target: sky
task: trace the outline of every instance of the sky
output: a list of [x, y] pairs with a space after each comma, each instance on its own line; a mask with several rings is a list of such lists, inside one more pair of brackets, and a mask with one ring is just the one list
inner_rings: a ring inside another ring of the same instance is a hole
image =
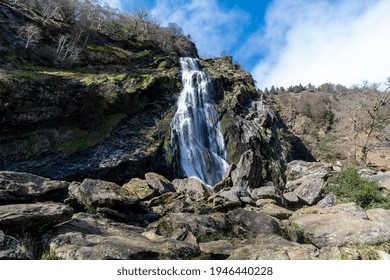
[[299, 84], [306, 85], [310, 83], [317, 86], [329, 82], [349, 86], [360, 84], [364, 81], [384, 83], [390, 74], [390, 0], [241, 0], [237, 1], [227, 0], [105, 0], [113, 7], [128, 12], [138, 9], [148, 9], [153, 17], [164, 27], [173, 22], [182, 27], [185, 34], [190, 34], [192, 39], [196, 43], [200, 57], [214, 57], [226, 53], [253, 75], [259, 88], [269, 87], [273, 85], [286, 87]]

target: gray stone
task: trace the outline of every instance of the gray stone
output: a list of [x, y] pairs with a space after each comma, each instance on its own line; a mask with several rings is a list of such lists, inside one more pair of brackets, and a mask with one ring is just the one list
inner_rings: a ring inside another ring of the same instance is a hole
[[260, 212], [276, 218], [281, 219], [288, 219], [293, 213], [294, 212], [287, 209], [274, 204], [268, 204], [264, 206], [263, 207]]
[[236, 247], [226, 240], [216, 240], [218, 241], [213, 241], [205, 243], [201, 243], [199, 244], [200, 250], [202, 253], [206, 255], [208, 259], [226, 259], [236, 248]]
[[337, 200], [336, 195], [335, 195], [332, 193], [331, 193], [327, 195], [322, 199], [318, 202], [316, 206], [321, 208], [330, 207], [335, 205]]
[[[344, 205], [337, 205], [332, 207], [303, 209], [294, 214], [290, 219], [290, 225], [294, 231], [304, 239], [309, 240], [311, 243], [320, 248], [329, 246], [331, 247], [352, 244], [362, 244], [367, 245], [374, 244], [378, 244], [390, 241], [390, 224], [386, 221], [380, 219], [368, 220], [367, 216], [361, 208], [354, 204], [346, 204]], [[373, 218], [376, 214], [373, 212]]]
[[7, 204], [14, 204], [27, 202], [44, 201], [59, 201], [63, 199], [67, 193], [69, 184], [68, 182], [60, 181], [54, 181], [38, 176], [31, 174], [6, 171], [0, 171], [0, 205]]
[[248, 232], [257, 234], [261, 233], [276, 234], [281, 234], [281, 229], [278, 221], [270, 216], [263, 213], [253, 211], [249, 211], [242, 209], [236, 209], [227, 213], [228, 217], [233, 228], [233, 234], [239, 235], [239, 231], [242, 229]]
[[126, 190], [122, 188], [114, 183], [101, 180], [85, 179], [81, 184], [77, 183], [72, 183], [69, 188], [69, 194], [71, 198], [75, 198], [78, 202], [88, 208], [89, 207], [95, 208], [100, 207], [105, 207], [114, 209], [129, 208], [133, 205], [136, 204], [137, 198], [133, 196]]
[[45, 225], [54, 225], [69, 220], [73, 214], [73, 209], [66, 205], [61, 203], [36, 203], [32, 204], [17, 204], [0, 206], [0, 230], [8, 232], [14, 232], [35, 229]]
[[194, 178], [188, 178], [184, 179], [177, 179], [172, 182], [174, 187], [178, 193], [179, 192], [180, 192], [185, 194], [195, 200], [197, 200], [209, 197], [211, 193], [211, 189], [205, 186], [198, 180]]
[[294, 192], [285, 192], [287, 193], [283, 193], [283, 198], [289, 203], [297, 203], [299, 202], [299, 198], [297, 196]]
[[251, 194], [253, 199], [255, 200], [262, 199], [268, 199], [281, 200], [281, 191], [277, 188], [273, 186], [265, 186], [263, 187], [257, 188], [253, 190], [252, 190]]
[[294, 242], [288, 241], [278, 236], [270, 234], [272, 235], [260, 235], [254, 240], [250, 242], [252, 244], [241, 244], [237, 249], [233, 251], [228, 259], [231, 260], [313, 260], [318, 259], [318, 250], [315, 246], [306, 244], [299, 244]]
[[244, 189], [251, 188], [259, 188], [262, 184], [262, 162], [260, 156], [256, 155], [252, 150], [248, 150], [242, 155], [236, 169], [232, 171], [231, 175], [232, 181], [234, 186]]
[[145, 178], [150, 187], [155, 190], [159, 193], [162, 194], [169, 192], [175, 192], [175, 188], [174, 187], [170, 181], [164, 177], [158, 174], [151, 172], [145, 174]]
[[320, 178], [316, 178], [316, 179], [309, 180], [302, 182], [302, 184], [295, 189], [294, 192], [297, 196], [300, 199], [309, 205], [312, 205], [320, 199], [325, 184], [324, 180]]
[[158, 240], [151, 240], [142, 234], [144, 229], [128, 225], [117, 223], [110, 220], [86, 214], [76, 214], [71, 221], [65, 223], [59, 226], [56, 231], [48, 240], [50, 251], [54, 253], [58, 259], [73, 260], [88, 260], [111, 259], [129, 260], [162, 259], [190, 259], [200, 253], [198, 247], [192, 244], [175, 240], [168, 238], [162, 238]]
[[149, 200], [156, 196], [157, 192], [151, 188], [149, 187], [148, 183], [144, 180], [138, 178], [134, 178], [129, 181], [129, 182], [122, 186], [122, 188], [129, 192], [131, 195], [142, 201], [145, 200]]
[[32, 254], [26, 249], [24, 245], [20, 244], [22, 243], [10, 236], [6, 235], [1, 231], [0, 232], [0, 260], [23, 260], [30, 259], [32, 258]]

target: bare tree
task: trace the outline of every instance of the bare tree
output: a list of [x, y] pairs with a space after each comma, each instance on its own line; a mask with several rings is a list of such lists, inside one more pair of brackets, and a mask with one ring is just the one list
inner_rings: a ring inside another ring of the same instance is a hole
[[41, 29], [37, 26], [36, 25], [31, 23], [28, 23], [24, 25], [17, 28], [17, 36], [21, 39], [25, 41], [25, 49], [36, 44], [40, 41], [41, 37]]
[[81, 39], [82, 32], [79, 32], [72, 36], [68, 35], [70, 34], [62, 35], [58, 38], [57, 50], [56, 51], [57, 57], [57, 61], [62, 62], [68, 62], [72, 63], [78, 61], [79, 57], [80, 52], [81, 53], [82, 49], [78, 45]]

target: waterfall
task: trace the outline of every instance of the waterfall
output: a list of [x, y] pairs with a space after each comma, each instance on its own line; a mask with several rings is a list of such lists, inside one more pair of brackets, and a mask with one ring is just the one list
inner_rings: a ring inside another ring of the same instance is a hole
[[171, 125], [171, 139], [178, 151], [179, 168], [182, 175], [188, 177], [194, 177], [199, 179], [208, 186], [212, 186], [221, 180], [228, 165], [225, 159], [226, 155], [224, 140], [219, 128], [218, 114], [214, 105], [213, 96], [213, 88], [210, 76], [203, 71], [201, 69], [198, 59], [190, 58], [181, 58], [180, 61], [182, 72], [182, 77], [183, 89], [179, 97], [177, 105], [177, 111], [172, 120]]

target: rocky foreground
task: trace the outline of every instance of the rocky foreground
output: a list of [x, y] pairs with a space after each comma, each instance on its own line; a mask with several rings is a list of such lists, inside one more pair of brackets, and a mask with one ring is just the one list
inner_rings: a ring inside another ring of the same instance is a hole
[[[89, 179], [79, 182], [54, 181], [30, 174], [4, 171], [0, 173], [0, 259], [209, 259], [390, 259], [390, 210], [378, 209], [365, 210], [354, 203], [340, 204], [333, 193], [324, 197], [323, 189], [327, 181], [340, 171], [340, 167], [324, 163], [309, 163], [297, 160], [288, 164], [286, 190], [269, 185], [260, 187], [256, 185], [259, 180], [251, 171], [256, 168], [253, 152], [249, 151], [241, 157], [237, 166], [233, 165], [226, 174], [224, 181], [210, 189], [195, 179], [177, 179], [172, 182], [155, 173], [147, 173], [144, 179], [133, 179], [121, 186], [111, 182]], [[389, 188], [387, 180], [382, 180], [383, 187]]]

